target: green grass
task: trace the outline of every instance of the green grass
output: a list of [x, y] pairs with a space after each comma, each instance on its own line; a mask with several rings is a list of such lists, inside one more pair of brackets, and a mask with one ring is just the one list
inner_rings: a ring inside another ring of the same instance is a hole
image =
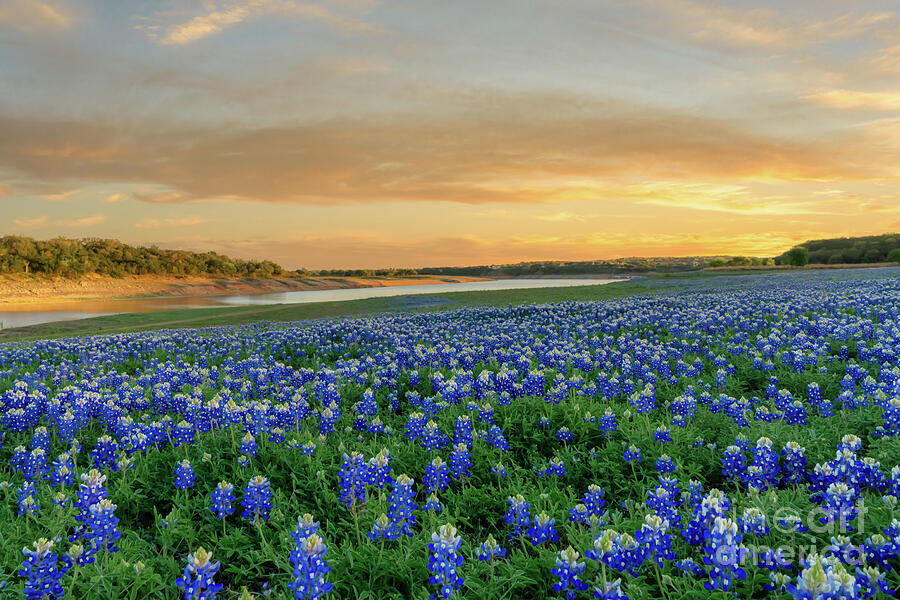
[[638, 280], [591, 286], [459, 292], [378, 298], [358, 300], [279, 305], [184, 309], [139, 313], [131, 313], [77, 320], [57, 322], [0, 330], [0, 342], [23, 341], [59, 337], [107, 334], [150, 330], [164, 328], [197, 328], [245, 324], [262, 321], [279, 322], [346, 316], [354, 316], [394, 312], [411, 312], [455, 309], [474, 306], [503, 306], [530, 303], [547, 303], [573, 300], [590, 301], [603, 300], [661, 291], [661, 288], [651, 288]]

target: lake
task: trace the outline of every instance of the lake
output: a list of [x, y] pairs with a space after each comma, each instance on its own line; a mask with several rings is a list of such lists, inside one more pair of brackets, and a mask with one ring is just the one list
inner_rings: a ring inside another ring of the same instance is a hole
[[371, 298], [472, 291], [501, 290], [600, 285], [623, 280], [582, 278], [528, 279], [523, 278], [481, 281], [461, 283], [419, 285], [283, 292], [251, 295], [139, 298], [112, 300], [95, 299], [19, 306], [0, 306], [0, 327], [9, 328], [59, 321], [79, 319], [116, 314], [192, 308], [226, 306], [253, 306], [354, 300]]

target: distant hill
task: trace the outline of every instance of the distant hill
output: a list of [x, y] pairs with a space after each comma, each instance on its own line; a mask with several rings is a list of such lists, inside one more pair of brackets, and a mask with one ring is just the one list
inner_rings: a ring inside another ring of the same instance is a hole
[[427, 267], [418, 269], [418, 273], [427, 275], [514, 276], [600, 274], [619, 274], [649, 272], [681, 272], [702, 269], [717, 261], [723, 262], [729, 260], [729, 256], [697, 256], [695, 257], [635, 257], [587, 261], [540, 261], [460, 267]]
[[[888, 233], [881, 235], [810, 240], [796, 246], [806, 248], [809, 254], [809, 264], [848, 264], [890, 262], [887, 256], [894, 250], [900, 249], [900, 233]], [[777, 264], [786, 264], [786, 252], [774, 258]]]
[[213, 252], [198, 253], [189, 251], [130, 246], [116, 240], [91, 238], [85, 239], [58, 238], [42, 241], [20, 236], [0, 237], [0, 274], [39, 274], [51, 276], [74, 277], [89, 274], [96, 274], [117, 277], [132, 275], [211, 276], [267, 278], [286, 274], [285, 270], [274, 262], [236, 259]]

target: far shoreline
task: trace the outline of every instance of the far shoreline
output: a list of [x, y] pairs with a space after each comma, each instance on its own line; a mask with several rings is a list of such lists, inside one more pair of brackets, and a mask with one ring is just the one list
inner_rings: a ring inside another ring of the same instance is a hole
[[300, 291], [328, 290], [476, 282], [505, 278], [449, 275], [425, 275], [394, 277], [375, 276], [371, 277], [350, 277], [338, 276], [316, 277], [285, 277], [261, 279], [247, 278], [130, 276], [119, 278], [95, 275], [88, 275], [80, 278], [0, 276], [0, 307], [13, 310], [51, 304], [63, 304], [94, 300], [129, 300], [159, 298], [194, 298], [239, 295], [252, 295]]

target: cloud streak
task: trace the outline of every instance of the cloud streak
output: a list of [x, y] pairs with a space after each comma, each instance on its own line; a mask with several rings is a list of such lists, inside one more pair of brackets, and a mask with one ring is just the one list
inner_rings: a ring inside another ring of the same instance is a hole
[[[322, 23], [344, 31], [373, 31], [372, 27], [362, 22], [344, 16], [322, 5], [286, 0], [243, 0], [235, 2], [214, 4], [217, 8], [183, 22], [167, 25], [164, 36], [158, 39], [161, 44], [170, 45], [186, 45], [221, 32], [230, 27], [261, 15], [272, 14], [287, 18], [294, 18]], [[149, 29], [150, 35], [156, 38], [156, 29]]]

